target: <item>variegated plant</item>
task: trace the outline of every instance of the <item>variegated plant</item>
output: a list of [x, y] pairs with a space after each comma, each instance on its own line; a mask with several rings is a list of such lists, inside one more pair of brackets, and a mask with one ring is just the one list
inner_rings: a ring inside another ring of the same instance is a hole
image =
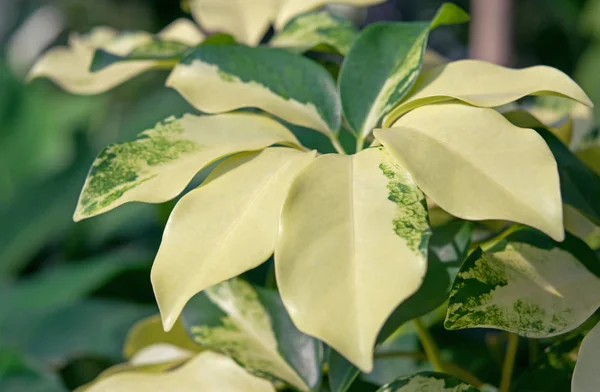
[[[585, 243], [564, 231], [562, 206], [597, 226], [600, 222], [600, 178], [576, 159], [555, 134], [559, 128], [544, 124], [527, 112], [507, 112], [504, 108], [526, 96], [559, 96], [592, 107], [587, 95], [568, 76], [555, 69], [541, 66], [517, 70], [474, 60], [428, 62], [427, 43], [430, 32], [438, 26], [467, 22], [468, 16], [458, 7], [445, 3], [430, 22], [376, 23], [359, 32], [350, 22], [321, 9], [323, 0], [189, 0], [185, 4], [202, 27], [218, 34], [206, 37], [192, 21], [178, 20], [157, 35], [142, 33], [119, 34], [104, 27], [71, 39], [69, 48], [51, 49], [31, 70], [31, 78], [47, 76], [71, 92], [86, 94], [103, 92], [148, 69], [173, 68], [165, 84], [176, 90], [201, 113], [168, 118], [130, 142], [109, 146], [98, 155], [85, 182], [74, 217], [76, 221], [101, 214], [128, 202], [163, 203], [179, 196], [201, 169], [212, 169], [201, 185], [182, 196], [170, 215], [151, 275], [165, 333], [153, 318], [137, 329], [125, 351], [130, 362], [101, 376], [88, 391], [165, 390], [269, 391], [282, 386], [301, 391], [318, 391], [322, 382], [323, 341], [332, 349], [329, 359], [329, 380], [333, 391], [345, 391], [359, 373], [373, 370], [373, 350], [402, 324], [434, 310], [449, 298], [445, 328], [491, 327], [531, 338], [546, 338], [566, 333], [582, 325], [600, 306], [600, 274], [597, 256]], [[506, 234], [472, 248], [453, 285], [448, 259], [459, 265], [469, 251], [470, 229], [461, 227], [446, 243], [431, 243], [430, 208], [463, 220], [515, 222]], [[422, 373], [384, 385], [380, 391], [472, 391], [474, 387], [441, 373]], [[273, 255], [278, 294], [234, 278], [264, 263]], [[340, 68], [329, 69], [301, 54], [308, 50], [332, 52], [345, 57]], [[299, 142], [315, 131], [330, 140], [334, 153], [313, 150]], [[437, 371], [453, 372], [440, 361], [418, 321], [427, 354]], [[379, 0], [337, 0], [350, 5], [371, 5]], [[258, 45], [272, 23], [276, 32], [269, 42]], [[355, 148], [345, 142], [353, 135]]]

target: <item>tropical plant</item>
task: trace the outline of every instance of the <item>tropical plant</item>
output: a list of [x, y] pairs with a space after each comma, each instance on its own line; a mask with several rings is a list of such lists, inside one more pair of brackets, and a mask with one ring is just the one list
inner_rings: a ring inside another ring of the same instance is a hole
[[[467, 22], [467, 13], [452, 4], [444, 4], [430, 22], [378, 22], [359, 32], [349, 21], [320, 8], [326, 1], [285, 0], [235, 1], [188, 0], [185, 5], [202, 27], [219, 33], [206, 37], [189, 19], [178, 20], [158, 34], [120, 33], [101, 27], [84, 36], [73, 35], [69, 47], [49, 50], [32, 69], [30, 77], [48, 77], [69, 91], [82, 94], [101, 93], [151, 68], [172, 69], [165, 85], [176, 90], [201, 113], [168, 118], [129, 142], [108, 146], [97, 157], [86, 180], [73, 218], [77, 221], [102, 214], [130, 201], [160, 203], [177, 198], [201, 170], [209, 176], [179, 199], [170, 216], [150, 275], [161, 314], [135, 326], [124, 349], [129, 362], [106, 371], [82, 391], [174, 390], [269, 391], [277, 389], [342, 391], [386, 383], [373, 378], [374, 356], [389, 354], [385, 345], [406, 335], [406, 323], [412, 321], [433, 372], [401, 373], [380, 391], [466, 391], [491, 388], [442, 353], [427, 325], [447, 308], [444, 325], [447, 330], [482, 327], [509, 331], [499, 390], [509, 391], [519, 335], [547, 348], [532, 365], [532, 370], [572, 373], [574, 362], [551, 360], [551, 355], [565, 359], [578, 347], [600, 303], [600, 267], [597, 254], [582, 240], [564, 230], [563, 207], [595, 226], [600, 223], [600, 178], [563, 144], [560, 127], [545, 124], [526, 111], [505, 109], [525, 96], [558, 96], [593, 106], [583, 90], [560, 70], [542, 66], [516, 70], [474, 60], [432, 64], [426, 49], [430, 31], [440, 26]], [[573, 391], [594, 391], [594, 348], [600, 340], [595, 329], [585, 338], [573, 380]], [[237, 277], [264, 264], [273, 255], [265, 284], [260, 287]], [[349, 0], [337, 2], [365, 6], [378, 0]], [[536, 372], [517, 383], [541, 382]], [[554, 347], [575, 340], [568, 353]], [[272, 23], [275, 31], [270, 41], [262, 39]]]

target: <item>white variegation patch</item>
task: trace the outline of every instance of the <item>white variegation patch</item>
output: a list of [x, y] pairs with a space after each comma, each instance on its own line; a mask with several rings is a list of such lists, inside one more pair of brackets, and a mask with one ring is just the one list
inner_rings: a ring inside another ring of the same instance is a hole
[[298, 102], [292, 98], [285, 98], [275, 93], [265, 86], [255, 81], [244, 81], [235, 75], [224, 72], [216, 65], [206, 63], [199, 60], [194, 60], [189, 64], [181, 63], [176, 66], [167, 80], [166, 85], [175, 89], [191, 104], [199, 110], [208, 113], [220, 113], [242, 108], [255, 107], [271, 113], [290, 123], [318, 130], [326, 135], [331, 135], [332, 131], [319, 113], [314, 104]]
[[84, 185], [74, 217], [76, 221], [108, 211], [127, 202], [134, 201], [157, 203], [168, 201], [178, 195], [201, 168], [225, 156], [242, 151], [257, 150], [276, 144], [300, 145], [291, 132], [274, 120], [258, 115], [237, 113], [214, 116], [202, 116], [186, 115], [180, 119], [170, 118], [159, 124], [154, 128], [143, 132], [137, 140], [109, 146], [103, 150], [95, 160]]
[[482, 327], [503, 329], [529, 338], [543, 338], [559, 335], [572, 330], [582, 324], [600, 305], [600, 279], [593, 274], [571, 254], [559, 248], [543, 249], [523, 243], [509, 243], [504, 250], [493, 253], [482, 253], [478, 259], [467, 261], [458, 274], [451, 293], [445, 327], [449, 329], [456, 329]]
[[221, 318], [221, 324], [214, 326], [191, 326], [190, 330], [196, 342], [203, 346], [226, 354], [251, 372], [271, 376], [283, 381], [301, 391], [308, 391], [309, 387], [281, 355], [278, 350], [277, 339], [271, 325], [270, 316], [259, 300], [257, 293], [249, 284], [239, 279], [235, 279], [212, 287], [206, 290], [207, 297], [223, 311], [226, 315]]

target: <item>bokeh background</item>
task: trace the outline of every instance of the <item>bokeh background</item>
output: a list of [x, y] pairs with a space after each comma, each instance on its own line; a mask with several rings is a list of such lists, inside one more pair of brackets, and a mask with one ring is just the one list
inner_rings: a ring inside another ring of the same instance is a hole
[[[167, 73], [158, 71], [146, 73], [108, 93], [91, 97], [71, 96], [44, 79], [26, 85], [23, 80], [36, 57], [51, 45], [65, 44], [70, 31], [84, 32], [97, 25], [106, 25], [125, 30], [144, 30], [156, 32], [178, 17], [187, 17], [175, 0], [0, 0], [0, 392], [47, 392], [71, 390], [95, 377], [100, 371], [122, 360], [121, 348], [128, 329], [139, 319], [157, 312], [149, 279], [150, 265], [160, 242], [162, 230], [173, 204], [155, 205], [126, 205], [107, 214], [75, 224], [72, 217], [77, 198], [93, 158], [106, 144], [131, 140], [138, 133], [167, 117], [195, 111], [172, 90], [162, 87]], [[574, 77], [600, 107], [600, 0], [456, 0], [458, 4], [472, 13], [471, 25], [443, 28], [433, 33], [429, 46], [450, 59], [474, 57], [516, 67], [543, 64], [555, 67]], [[442, 0], [394, 0], [353, 15], [362, 24], [380, 20], [419, 20], [431, 18]], [[486, 353], [477, 353], [479, 372], [495, 359], [493, 336]]]

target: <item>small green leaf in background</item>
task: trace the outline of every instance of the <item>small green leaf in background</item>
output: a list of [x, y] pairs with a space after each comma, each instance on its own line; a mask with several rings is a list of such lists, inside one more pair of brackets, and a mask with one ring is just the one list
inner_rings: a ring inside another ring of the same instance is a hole
[[301, 15], [290, 22], [270, 40], [269, 46], [286, 48], [292, 51], [303, 52], [308, 50], [329, 51], [334, 51], [342, 55], [347, 55], [358, 34], [357, 28], [349, 21], [325, 11], [319, 11]]
[[380, 392], [415, 392], [419, 391], [436, 392], [478, 392], [478, 390], [456, 378], [446, 374], [430, 372], [423, 372], [410, 376], [401, 378], [386, 385], [377, 391]]
[[251, 373], [282, 381], [300, 391], [318, 390], [321, 380], [321, 344], [314, 339], [303, 334], [295, 328], [285, 310], [276, 292], [268, 290], [255, 288], [241, 279], [234, 279], [209, 288], [192, 299], [183, 311], [183, 322], [185, 327], [197, 343], [208, 349], [222, 353], [232, 358]]
[[600, 305], [600, 264], [596, 255], [584, 242], [570, 235], [561, 243], [557, 243], [530, 228], [512, 233], [500, 244], [488, 251], [475, 250], [464, 263], [453, 285], [445, 325], [446, 329], [456, 329], [482, 327], [502, 329], [530, 338], [550, 337], [571, 331], [583, 323]]
[[336, 134], [341, 124], [341, 108], [334, 81], [326, 70], [311, 60], [281, 48], [258, 47], [254, 48], [241, 45], [208, 45], [198, 47], [187, 55], [183, 59], [174, 69], [166, 82], [167, 86], [175, 89], [195, 107], [199, 110], [208, 113], [219, 113], [241, 108], [255, 107], [271, 113], [290, 123], [314, 129], [327, 135]]
[[362, 31], [345, 59], [340, 76], [339, 87], [345, 117], [353, 131], [362, 137], [366, 137], [378, 123], [383, 116], [402, 100], [414, 83], [419, 74], [430, 31], [439, 25], [463, 23], [470, 18], [461, 8], [447, 2], [438, 11], [432, 22], [391, 23], [387, 22], [373, 24]]
[[59, 376], [50, 372], [40, 364], [12, 350], [0, 349], [0, 390], [7, 392], [66, 392], [67, 388], [62, 383]]

